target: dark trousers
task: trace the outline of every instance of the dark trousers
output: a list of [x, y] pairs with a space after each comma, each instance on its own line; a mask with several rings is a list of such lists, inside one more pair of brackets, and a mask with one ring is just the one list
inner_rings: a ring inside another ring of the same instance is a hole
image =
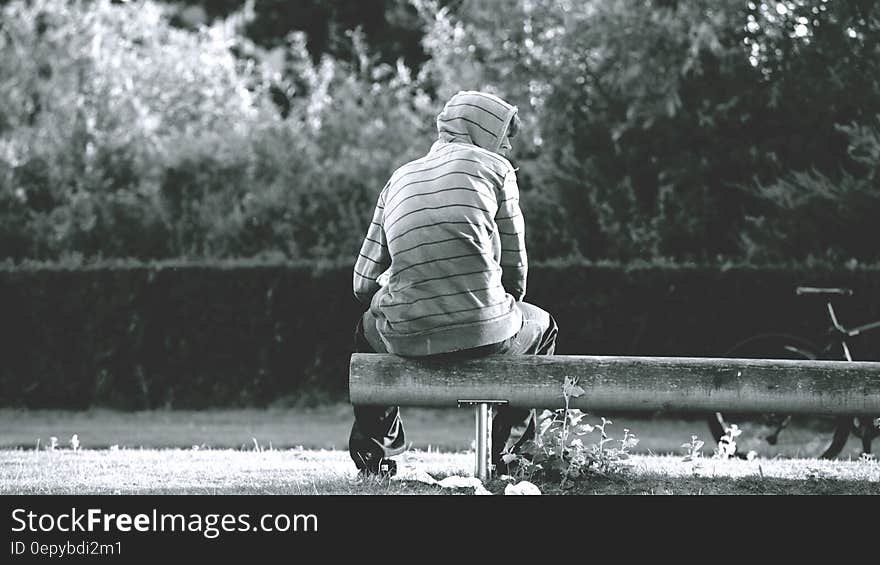
[[[354, 406], [354, 420], [349, 441], [350, 456], [359, 470], [376, 470], [381, 459], [402, 453], [405, 449], [405, 432], [399, 406]], [[536, 306], [520, 301], [518, 305], [522, 313], [523, 323], [519, 333], [502, 343], [432, 356], [451, 359], [462, 359], [493, 355], [550, 355], [554, 354], [558, 328], [556, 322], [550, 314]], [[522, 444], [534, 438], [536, 426], [536, 409], [511, 408], [503, 405], [494, 410], [492, 429], [492, 464], [501, 468], [501, 454], [507, 451], [516, 452]], [[355, 334], [354, 351], [361, 353], [388, 353], [375, 329], [375, 319], [368, 310], [358, 322]]]

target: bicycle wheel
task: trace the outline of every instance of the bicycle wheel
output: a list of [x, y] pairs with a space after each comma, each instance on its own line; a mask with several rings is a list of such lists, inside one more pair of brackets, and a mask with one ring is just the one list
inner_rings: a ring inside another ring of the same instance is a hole
[[[763, 457], [781, 456], [812, 458], [835, 458], [847, 443], [852, 424], [852, 418], [848, 416], [829, 418], [780, 414], [764, 414], [714, 413], [707, 419], [713, 439], [718, 443], [732, 425], [736, 425], [740, 433], [735, 439], [737, 456], [744, 457], [751, 451]], [[724, 357], [760, 359], [819, 359], [818, 349], [810, 341], [796, 336], [784, 334], [761, 334], [739, 342], [724, 354]]]

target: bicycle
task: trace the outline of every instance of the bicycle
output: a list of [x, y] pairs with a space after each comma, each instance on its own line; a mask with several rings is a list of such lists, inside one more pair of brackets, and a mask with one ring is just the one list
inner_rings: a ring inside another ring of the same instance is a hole
[[[838, 321], [831, 298], [853, 296], [853, 290], [846, 288], [825, 288], [798, 286], [796, 290], [797, 296], [820, 296], [824, 298], [831, 325], [825, 335], [821, 346], [817, 346], [810, 340], [799, 336], [779, 333], [758, 334], [739, 342], [727, 351], [723, 356], [734, 358], [791, 359], [812, 360], [839, 360], [854, 361], [848, 341], [852, 338], [880, 328], [880, 320], [852, 328], [846, 328]], [[770, 445], [777, 445], [780, 433], [794, 420], [792, 415], [769, 414], [761, 416], [714, 413], [708, 419], [710, 430], [716, 443], [720, 442], [734, 421], [741, 434], [735, 440], [737, 444], [736, 456], [745, 457], [738, 446], [756, 446], [765, 442]], [[832, 426], [833, 433], [830, 441], [818, 458], [833, 459], [840, 454], [852, 433], [861, 440], [863, 453], [870, 456], [872, 440], [880, 434], [880, 418], [867, 418], [863, 416], [834, 416]], [[816, 418], [806, 421], [814, 427], [811, 433], [827, 433], [827, 427], [816, 429]]]

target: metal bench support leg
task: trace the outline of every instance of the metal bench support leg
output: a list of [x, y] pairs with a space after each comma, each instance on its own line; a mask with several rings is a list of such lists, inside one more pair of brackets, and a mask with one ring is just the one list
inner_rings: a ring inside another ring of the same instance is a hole
[[475, 476], [482, 481], [487, 481], [491, 476], [491, 448], [492, 426], [492, 408], [490, 404], [486, 403], [480, 403], [475, 406], [476, 427], [475, 458]]
[[492, 445], [492, 417], [494, 406], [508, 404], [508, 400], [476, 399], [468, 399], [466, 400], [458, 400], [459, 407], [466, 405], [474, 406], [475, 414], [475, 468], [474, 475], [483, 482], [491, 478], [493, 465], [491, 461]]

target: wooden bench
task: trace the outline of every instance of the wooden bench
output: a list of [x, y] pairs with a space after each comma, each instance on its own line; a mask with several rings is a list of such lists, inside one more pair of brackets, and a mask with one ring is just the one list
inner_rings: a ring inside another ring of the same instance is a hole
[[355, 353], [350, 360], [349, 393], [352, 405], [386, 405], [448, 407], [469, 405], [476, 406], [476, 449], [475, 476], [485, 480], [491, 475], [491, 406], [501, 404], [527, 408], [555, 409], [564, 407], [563, 384], [566, 376], [576, 378], [586, 394], [570, 400], [570, 407], [592, 412], [629, 411], [694, 413], [729, 412], [880, 415], [880, 362], [865, 362], [707, 358], [598, 356], [493, 356], [453, 363], [429, 358], [405, 358], [392, 355]]

